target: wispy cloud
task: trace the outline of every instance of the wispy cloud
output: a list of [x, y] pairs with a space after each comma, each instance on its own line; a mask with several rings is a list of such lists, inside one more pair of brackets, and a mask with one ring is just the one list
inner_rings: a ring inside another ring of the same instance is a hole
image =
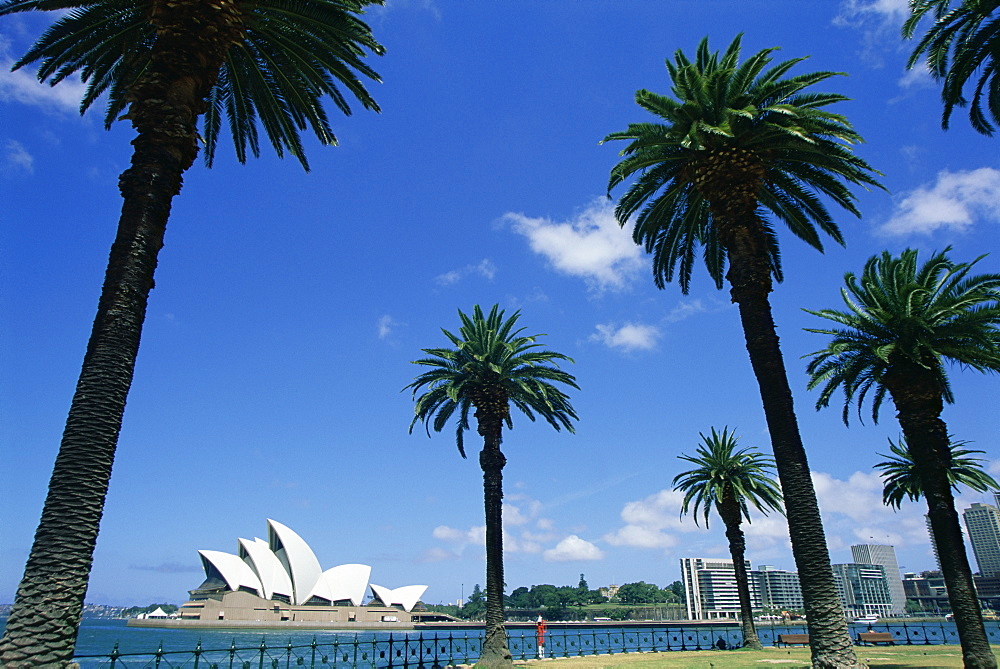
[[905, 48], [898, 36], [901, 26], [909, 12], [908, 0], [844, 0], [840, 5], [838, 15], [831, 21], [834, 25], [859, 31], [862, 45], [860, 55], [872, 67], [884, 67], [884, 55], [887, 50]]
[[661, 336], [660, 329], [652, 325], [628, 322], [620, 326], [612, 324], [596, 324], [597, 333], [590, 335], [589, 340], [600, 342], [610, 348], [617, 349], [627, 352], [655, 349], [657, 342]]
[[390, 315], [386, 314], [379, 317], [376, 328], [378, 338], [381, 340], [386, 340], [391, 336], [397, 327], [402, 325]]
[[604, 199], [598, 199], [572, 219], [558, 222], [545, 218], [533, 218], [520, 213], [507, 213], [502, 218], [517, 233], [527, 238], [531, 249], [546, 258], [556, 271], [583, 279], [591, 289], [599, 291], [610, 289], [623, 290], [643, 267], [642, 249], [632, 241], [630, 230], [621, 229], [614, 215], [614, 204]]
[[381, 5], [376, 5], [366, 10], [376, 16], [383, 17], [389, 13], [409, 9], [429, 12], [436, 20], [441, 20], [442, 13], [435, 0], [387, 0]]
[[457, 553], [443, 549], [439, 547], [431, 547], [425, 551], [417, 558], [417, 562], [422, 563], [433, 563], [456, 560], [460, 558]]
[[604, 559], [604, 553], [594, 544], [575, 535], [569, 535], [558, 543], [554, 548], [544, 551], [543, 560], [550, 562], [593, 561]]
[[34, 158], [21, 143], [14, 140], [9, 140], [4, 143], [3, 161], [2, 164], [5, 172], [10, 173], [17, 172], [31, 174], [34, 172]]
[[940, 229], [949, 229], [956, 232], [964, 232], [979, 220], [1000, 221], [1000, 170], [985, 167], [969, 171], [950, 172], [946, 170], [940, 172], [934, 185], [925, 185], [907, 193], [899, 201], [891, 218], [877, 229], [881, 232], [890, 235], [930, 234]]
[[155, 565], [130, 565], [130, 568], [136, 570], [170, 574], [175, 573], [184, 573], [201, 572], [202, 568], [196, 564], [190, 563], [182, 563], [171, 562]]
[[681, 300], [667, 315], [667, 321], [671, 323], [678, 323], [698, 314], [703, 314], [712, 311], [718, 311], [719, 307], [709, 307], [699, 299]]
[[495, 263], [488, 259], [484, 259], [478, 263], [466, 265], [462, 268], [450, 271], [435, 277], [435, 281], [440, 285], [451, 285], [456, 283], [469, 276], [478, 276], [491, 281], [495, 278], [497, 270]]

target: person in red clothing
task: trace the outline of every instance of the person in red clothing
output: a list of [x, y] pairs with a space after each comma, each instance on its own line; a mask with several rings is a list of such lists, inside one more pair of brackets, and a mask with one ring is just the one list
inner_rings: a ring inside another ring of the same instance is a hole
[[539, 615], [536, 625], [536, 638], [538, 650], [538, 658], [544, 658], [544, 646], [546, 630], [546, 624], [543, 618]]

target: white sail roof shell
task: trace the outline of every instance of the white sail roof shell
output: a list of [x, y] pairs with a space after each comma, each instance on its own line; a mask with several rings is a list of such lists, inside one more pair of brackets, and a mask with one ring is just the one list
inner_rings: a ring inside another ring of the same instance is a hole
[[[279, 522], [267, 519], [269, 541], [238, 539], [239, 555], [209, 550], [199, 550], [207, 577], [215, 569], [231, 591], [243, 589], [255, 592], [264, 599], [273, 599], [277, 595], [287, 596], [289, 601], [295, 605], [303, 605], [315, 596], [330, 602], [349, 601], [355, 606], [361, 606], [368, 588], [372, 567], [361, 564], [345, 564], [334, 567], [324, 572], [311, 548], [299, 535]], [[394, 590], [372, 584], [371, 589], [385, 605], [399, 605], [409, 612], [427, 589], [426, 585], [405, 586]]]
[[276, 592], [291, 599], [294, 593], [294, 588], [290, 577], [284, 566], [275, 554], [270, 550], [268, 542], [256, 537], [253, 541], [240, 538], [239, 543], [246, 553], [248, 561], [260, 579], [265, 599], [271, 599]]
[[332, 602], [350, 600], [354, 606], [361, 606], [368, 587], [368, 582], [372, 568], [368, 565], [358, 564], [346, 564], [334, 567], [324, 572], [310, 595], [324, 598]]
[[[319, 562], [312, 550], [302, 538], [289, 528], [274, 520], [268, 519], [269, 535], [272, 539], [276, 537], [282, 548], [274, 552], [286, 567], [290, 576], [294, 590], [294, 604], [299, 605], [304, 604], [310, 597], [312, 592], [322, 575], [322, 570]], [[273, 539], [270, 545], [275, 545]]]
[[375, 584], [371, 584], [371, 589], [380, 600], [387, 606], [398, 605], [408, 612], [413, 608], [420, 599], [426, 590], [428, 586], [424, 585], [414, 585], [391, 589], [381, 586]]
[[231, 590], [237, 591], [243, 586], [254, 590], [259, 594], [263, 592], [263, 587], [258, 577], [252, 568], [237, 555], [211, 550], [199, 550], [207, 575], [209, 563], [215, 567]]

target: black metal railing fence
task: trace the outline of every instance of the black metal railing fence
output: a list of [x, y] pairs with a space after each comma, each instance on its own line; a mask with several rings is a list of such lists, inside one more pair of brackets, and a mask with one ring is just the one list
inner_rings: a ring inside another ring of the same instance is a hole
[[[315, 637], [309, 643], [275, 643], [264, 636], [258, 644], [237, 647], [235, 640], [226, 647], [197, 646], [187, 650], [164, 650], [162, 645], [153, 652], [120, 652], [118, 643], [109, 654], [76, 656], [81, 669], [274, 669], [299, 667], [337, 669], [438, 669], [461, 664], [471, 665], [479, 658], [483, 639], [483, 630], [446, 631], [372, 634], [344, 633], [319, 642]], [[515, 660], [640, 652], [660, 652], [736, 648], [742, 644], [742, 633], [737, 625], [693, 625], [568, 628], [549, 628], [541, 648], [532, 629], [523, 635], [509, 634], [508, 646]], [[863, 631], [890, 632], [898, 645], [931, 645], [960, 643], [954, 624], [922, 622], [851, 625], [852, 637]], [[762, 624], [756, 630], [763, 645], [776, 645], [779, 634], [802, 634], [807, 632], [805, 626]], [[990, 643], [1000, 643], [1000, 623], [986, 623]]]

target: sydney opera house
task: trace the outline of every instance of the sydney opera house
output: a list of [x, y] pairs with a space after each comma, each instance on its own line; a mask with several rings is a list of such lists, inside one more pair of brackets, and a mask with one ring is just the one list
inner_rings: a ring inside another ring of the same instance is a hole
[[[178, 624], [199, 622], [213, 626], [236, 624], [259, 625], [264, 623], [293, 624], [342, 623], [346, 625], [389, 626], [414, 622], [412, 610], [428, 586], [416, 585], [392, 589], [368, 582], [372, 567], [360, 564], [346, 564], [333, 567], [324, 571], [309, 545], [295, 532], [278, 522], [268, 519], [268, 540], [239, 538], [237, 554], [208, 550], [199, 551], [205, 574], [205, 581], [190, 593], [190, 600], [180, 607]], [[363, 606], [369, 587], [373, 596], [367, 606]]]

